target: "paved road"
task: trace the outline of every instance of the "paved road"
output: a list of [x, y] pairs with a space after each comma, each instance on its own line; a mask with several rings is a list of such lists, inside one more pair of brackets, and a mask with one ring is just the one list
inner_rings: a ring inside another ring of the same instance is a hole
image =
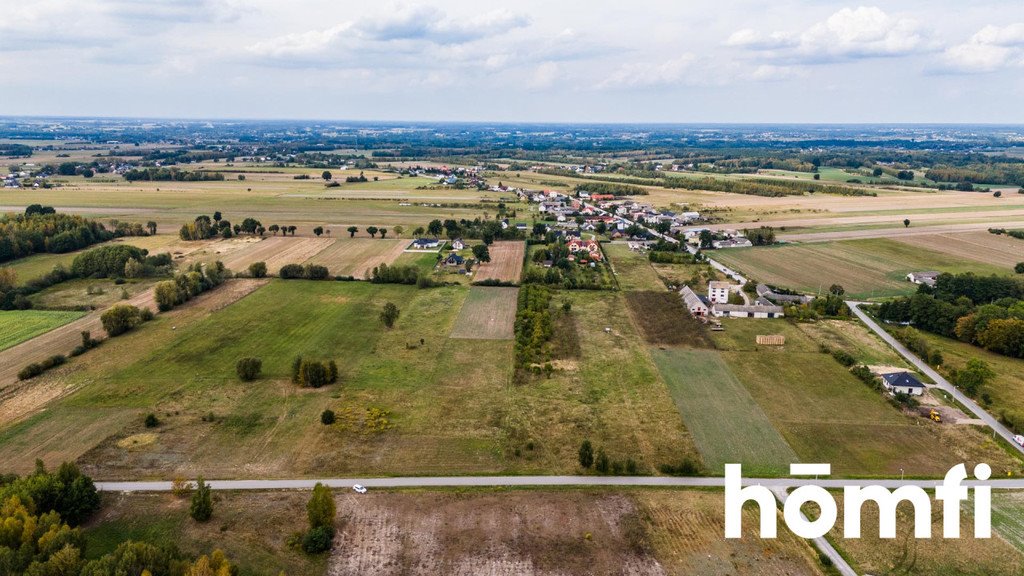
[[[450, 476], [446, 477], [403, 477], [249, 480], [212, 480], [207, 483], [217, 490], [308, 490], [318, 482], [333, 488], [349, 488], [356, 483], [371, 488], [475, 487], [505, 487], [514, 486], [531, 487], [566, 486], [589, 487], [724, 487], [723, 477], [573, 476]], [[744, 485], [760, 485], [772, 488], [793, 488], [805, 485], [814, 485], [830, 488], [877, 485], [892, 489], [912, 484], [929, 490], [940, 484], [942, 480], [890, 479], [812, 479], [784, 478], [744, 478]], [[116, 492], [154, 492], [171, 491], [172, 483], [168, 481], [114, 481], [96, 483], [98, 490]], [[984, 483], [998, 489], [1024, 489], [1024, 478], [1018, 479], [995, 479]], [[974, 485], [973, 481], [965, 481], [964, 485]]]
[[[829, 558], [842, 576], [857, 576], [856, 572], [847, 562], [825, 537], [812, 538], [813, 545]], [[787, 491], [783, 488], [772, 488], [771, 490], [777, 499], [784, 505], [788, 496]], [[801, 510], [801, 515], [806, 522], [809, 519]]]
[[1024, 448], [1013, 440], [1014, 434], [989, 413], [982, 408], [909, 350], [881, 327], [863, 311], [859, 307], [863, 302], [846, 301], [847, 304], [856, 316], [921, 372], [933, 380], [939, 388], [952, 396], [960, 403], [1003, 438], [1020, 453], [1024, 456]]

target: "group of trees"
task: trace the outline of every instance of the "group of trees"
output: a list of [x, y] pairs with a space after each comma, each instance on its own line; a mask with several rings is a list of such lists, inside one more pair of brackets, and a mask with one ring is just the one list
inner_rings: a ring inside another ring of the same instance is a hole
[[335, 533], [334, 520], [336, 513], [334, 498], [329, 488], [318, 482], [315, 486], [311, 497], [307, 504], [307, 514], [309, 529], [301, 536], [301, 550], [311, 554], [326, 552], [331, 548]]
[[112, 239], [116, 234], [105, 229], [103, 225], [95, 221], [78, 216], [55, 213], [52, 208], [36, 204], [28, 207], [24, 215], [0, 217], [0, 262], [8, 261], [38, 253], [65, 253], [81, 249], [90, 245]]
[[100, 319], [104, 329], [110, 337], [116, 337], [135, 328], [143, 323], [152, 319], [153, 315], [152, 311], [147, 308], [141, 308], [127, 304], [117, 304], [103, 312]]
[[150, 574], [168, 576], [230, 576], [237, 573], [220, 550], [192, 562], [171, 543], [154, 544], [129, 541], [123, 542], [109, 553], [87, 561], [85, 553], [85, 538], [78, 526], [99, 510], [100, 498], [92, 480], [71, 463], [62, 464], [55, 472], [48, 472], [41, 462], [37, 462], [35, 473], [22, 478], [12, 475], [0, 475], [0, 573], [11, 576], [98, 576]]
[[194, 263], [191, 267], [177, 274], [174, 279], [160, 282], [155, 286], [155, 300], [160, 311], [168, 311], [204, 292], [220, 285], [230, 274], [221, 261], [205, 265], [199, 262]]
[[755, 246], [762, 246], [771, 245], [776, 242], [776, 236], [774, 228], [766, 226], [762, 226], [758, 228], [744, 230], [744, 236]]
[[127, 171], [123, 174], [123, 178], [129, 182], [136, 181], [222, 181], [225, 179], [223, 173], [219, 172], [182, 170], [177, 168], [168, 168], [147, 167], [143, 168], [135, 168]]
[[320, 280], [325, 280], [330, 278], [329, 270], [324, 266], [316, 264], [306, 264], [305, 266], [298, 264], [286, 264], [280, 269], [278, 275], [282, 279], [297, 279]]
[[523, 233], [513, 226], [503, 228], [501, 222], [497, 220], [484, 220], [478, 217], [472, 220], [464, 219], [457, 220], [453, 219], [447, 219], [443, 221], [436, 219], [429, 222], [426, 228], [418, 227], [413, 232], [413, 236], [421, 236], [427, 234], [439, 239], [443, 235], [450, 239], [461, 238], [482, 240], [484, 244], [490, 245], [496, 240], [514, 240], [524, 238]]
[[304, 387], [317, 388], [330, 384], [336, 383], [338, 379], [338, 368], [335, 360], [323, 361], [306, 359], [298, 355], [294, 360], [292, 365], [291, 378], [293, 383]]
[[619, 475], [624, 473], [631, 476], [639, 475], [641, 473], [640, 468], [636, 461], [629, 457], [623, 462], [611, 460], [602, 448], [599, 448], [595, 451], [590, 440], [584, 440], [581, 445], [578, 451], [578, 461], [581, 467], [586, 470], [592, 469], [599, 474], [610, 474]]
[[169, 268], [172, 263], [171, 256], [166, 253], [150, 256], [147, 250], [124, 244], [97, 247], [79, 255], [71, 262], [70, 273], [73, 277], [84, 278], [122, 277], [135, 278], [154, 275]]
[[431, 287], [433, 283], [428, 276], [416, 266], [412, 265], [389, 265], [383, 263], [372, 269], [370, 281], [373, 283], [384, 284], [400, 284], [415, 285], [421, 288]]
[[527, 368], [535, 364], [543, 364], [550, 359], [549, 341], [553, 333], [553, 325], [550, 304], [553, 292], [545, 286], [526, 284], [521, 288], [518, 296], [516, 317], [514, 322], [515, 344], [515, 359], [517, 368]]
[[574, 193], [585, 192], [600, 195], [612, 195], [618, 197], [648, 195], [647, 190], [639, 186], [612, 182], [607, 183], [599, 182], [588, 182], [576, 185], [574, 189]]
[[[212, 216], [204, 215], [197, 216], [193, 222], [182, 225], [179, 231], [179, 236], [182, 240], [191, 241], [203, 240], [218, 237], [227, 239], [240, 234], [258, 235], [262, 236], [267, 231], [259, 220], [251, 217], [244, 218], [241, 223], [232, 225], [230, 221], [223, 219], [221, 212], [217, 211]], [[269, 230], [276, 235], [279, 230], [290, 231], [293, 235], [297, 227], [291, 226], [281, 227], [277, 225], [271, 225]]]

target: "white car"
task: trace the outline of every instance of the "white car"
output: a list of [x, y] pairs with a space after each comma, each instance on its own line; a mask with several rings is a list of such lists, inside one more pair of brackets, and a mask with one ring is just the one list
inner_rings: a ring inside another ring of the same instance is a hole
[[1020, 435], [1016, 435], [1012, 438], [1016, 443], [1022, 446], [1024, 446], [1024, 436]]
[[353, 490], [359, 494], [363, 494], [367, 493], [367, 488], [359, 484], [357, 484], [353, 486]]

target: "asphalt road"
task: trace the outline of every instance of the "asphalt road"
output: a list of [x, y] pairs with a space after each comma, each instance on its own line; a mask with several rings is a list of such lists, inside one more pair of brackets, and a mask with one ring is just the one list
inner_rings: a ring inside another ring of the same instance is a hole
[[1024, 455], [1024, 448], [1013, 440], [1014, 434], [994, 417], [978, 405], [927, 364], [915, 355], [880, 326], [863, 311], [859, 307], [863, 302], [846, 301], [847, 304], [856, 316], [921, 372], [933, 380], [940, 389], [949, 394], [1003, 438], [1020, 453]]

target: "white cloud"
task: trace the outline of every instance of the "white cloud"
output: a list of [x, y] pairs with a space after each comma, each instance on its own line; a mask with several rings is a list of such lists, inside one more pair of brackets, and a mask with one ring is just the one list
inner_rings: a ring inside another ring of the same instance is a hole
[[303, 56], [319, 54], [329, 49], [341, 40], [346, 32], [352, 29], [352, 23], [347, 22], [322, 30], [316, 30], [299, 33], [288, 34], [253, 44], [248, 47], [249, 51], [259, 56], [280, 57]]
[[645, 87], [677, 84], [683, 81], [687, 72], [695, 60], [695, 56], [691, 54], [685, 54], [678, 57], [659, 63], [640, 62], [624, 64], [605, 78], [597, 87], [602, 88]]
[[750, 78], [757, 81], [777, 81], [790, 80], [796, 78], [801, 78], [807, 76], [806, 70], [800, 67], [792, 66], [781, 66], [769, 64], [764, 64], [759, 66], [750, 74]]
[[956, 73], [983, 73], [992, 72], [1008, 67], [1024, 65], [1024, 23], [1016, 23], [1002, 27], [990, 25], [983, 28], [973, 35], [967, 42], [947, 48], [942, 55], [943, 66], [941, 71]]
[[812, 64], [867, 58], [903, 56], [931, 49], [932, 45], [925, 36], [917, 22], [913, 19], [891, 16], [878, 7], [861, 6], [856, 8], [844, 8], [834, 13], [825, 20], [814, 24], [799, 32], [775, 31], [764, 33], [748, 28], [734, 32], [726, 41], [726, 45], [751, 51], [766, 60]]
[[552, 87], [559, 78], [561, 70], [561, 68], [557, 62], [543, 62], [535, 68], [529, 82], [529, 86], [534, 89], [546, 89]]

